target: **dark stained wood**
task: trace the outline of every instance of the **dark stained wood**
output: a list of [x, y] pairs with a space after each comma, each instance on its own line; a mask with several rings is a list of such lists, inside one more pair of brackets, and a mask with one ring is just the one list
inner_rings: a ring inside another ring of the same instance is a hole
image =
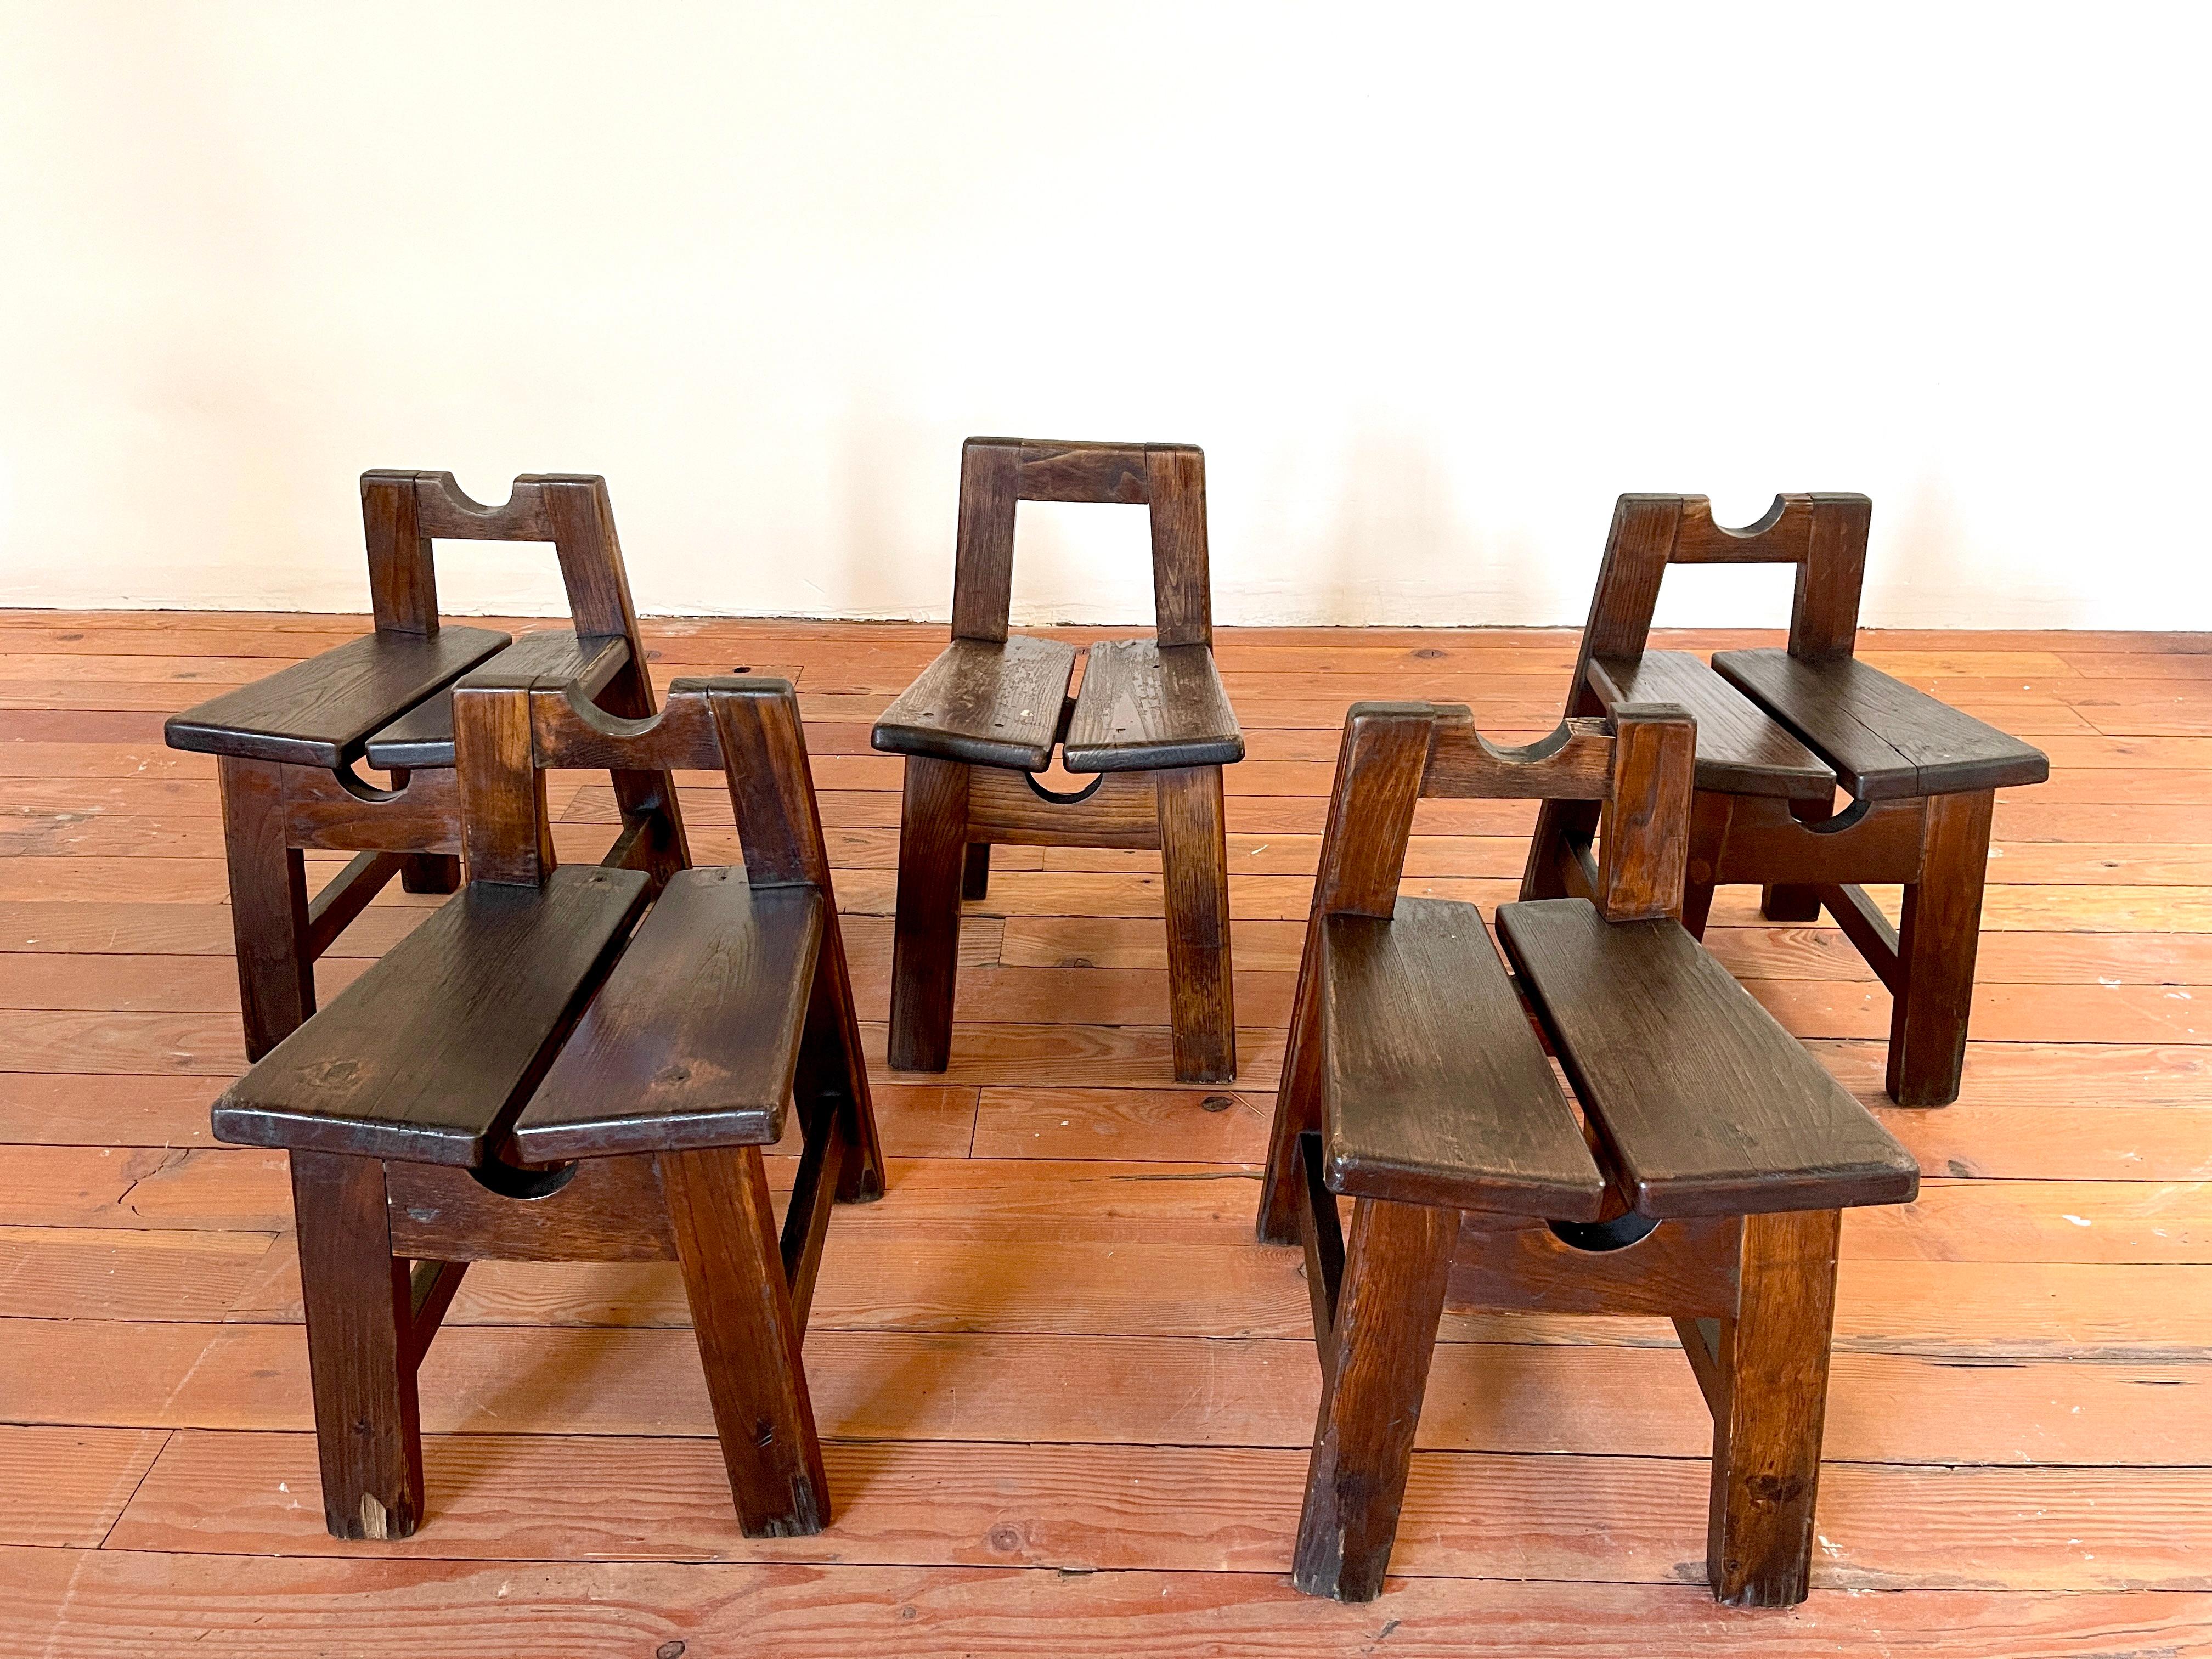
[[971, 849], [993, 844], [1156, 849], [1160, 846], [1157, 781], [1152, 775], [1141, 773], [1101, 773], [1079, 802], [1053, 801], [1037, 793], [1024, 775], [989, 769], [969, 769], [967, 822]]
[[536, 892], [556, 865], [541, 763], [526, 684], [508, 685], [495, 674], [457, 688], [453, 700], [465, 866], [472, 883], [510, 884]]
[[1616, 730], [1612, 772], [1601, 813], [1601, 859], [1594, 900], [1608, 922], [1678, 915], [1686, 879], [1697, 733], [1689, 714], [1678, 705], [1622, 702], [1613, 708]]
[[368, 635], [173, 716], [164, 728], [169, 747], [290, 764], [337, 769], [360, 758], [368, 737], [509, 644], [510, 635], [485, 629], [456, 627], [427, 635], [394, 632]]
[[390, 1204], [391, 1249], [402, 1257], [501, 1261], [674, 1261], [676, 1248], [655, 1159], [648, 1156], [584, 1158], [568, 1168], [555, 1188], [520, 1201], [486, 1187], [475, 1170], [444, 1165], [393, 1161], [384, 1165]]
[[440, 629], [431, 531], [423, 528], [414, 472], [377, 470], [364, 473], [359, 482], [374, 622], [378, 630], [434, 635]]
[[1620, 1248], [1590, 1249], [1567, 1241], [1576, 1231], [1534, 1219], [1471, 1212], [1464, 1213], [1448, 1293], [1448, 1305], [1482, 1310], [1620, 1316], [1632, 1314], [1695, 1319], [1733, 1315], [1737, 1299], [1736, 1261], [1742, 1218], [1733, 1214], [1664, 1221]]
[[391, 1249], [383, 1165], [374, 1158], [296, 1150], [292, 1156], [292, 1181], [326, 1524], [333, 1536], [378, 1540], [409, 1537], [423, 1519], [423, 1482], [410, 1268]]
[[[548, 629], [525, 634], [483, 665], [509, 677], [523, 674], [572, 684], [580, 696], [597, 696], [629, 659], [629, 643], [618, 637], [581, 639], [570, 631]], [[453, 718], [450, 687], [425, 700], [367, 739], [364, 753], [368, 764], [379, 769], [433, 769], [453, 766]]]
[[1224, 786], [1218, 766], [1159, 770], [1157, 774], [1175, 1077], [1180, 1082], [1227, 1082], [1237, 1075], [1237, 1056]]
[[799, 1352], [799, 1340], [775, 1230], [769, 1194], [757, 1147], [675, 1152], [659, 1156], [661, 1176], [715, 1419], [742, 1530], [751, 1538], [817, 1534], [830, 1519], [830, 1493]]
[[1457, 1232], [1454, 1213], [1427, 1206], [1362, 1198], [1355, 1207], [1333, 1337], [1334, 1353], [1322, 1400], [1292, 1568], [1292, 1581], [1304, 1592], [1346, 1601], [1370, 1601], [1380, 1593], [1395, 1533]]
[[1923, 863], [1919, 881], [1905, 886], [1896, 944], [1896, 971], [1902, 988], [1893, 1000], [1886, 1090], [1899, 1105], [1946, 1106], [1957, 1097], [1962, 1074], [1986, 877], [1993, 794], [1984, 792], [1938, 794], [1929, 798]]
[[1716, 792], [1799, 799], [1835, 784], [1835, 774], [1826, 762], [1698, 659], [1683, 653], [1647, 652], [1637, 658], [1593, 658], [1589, 679], [1601, 705], [1608, 711], [1618, 703], [1669, 702], [1683, 706], [1698, 726], [1698, 787]]
[[952, 762], [909, 756], [905, 767], [895, 930], [895, 959], [890, 1004], [890, 1065], [896, 1070], [944, 1072], [949, 1062], [951, 1018], [957, 967], [961, 889], [968, 831], [966, 808], [969, 769]]
[[[1854, 659], [1872, 504], [1863, 495], [1779, 495], [1759, 522], [1737, 530], [1715, 525], [1705, 497], [1638, 495], [1619, 498], [1565, 712], [1584, 716], [1629, 696], [1663, 696], [1689, 707], [1699, 723], [1698, 790], [1681, 906], [1683, 925], [1701, 938], [1718, 884], [1756, 883], [1769, 921], [1813, 921], [1826, 893], [1853, 894], [1862, 884], [1929, 881], [1927, 902], [1945, 921], [1922, 932], [1919, 975], [1907, 971], [1889, 940], [1856, 901], [1844, 897], [1838, 912], [1845, 933], [1895, 994], [1895, 1031], [1918, 1029], [1940, 1035], [1919, 1046], [1920, 1062], [1892, 1064], [1891, 1094], [1899, 1103], [1943, 1104], [1959, 1095], [1984, 845], [1935, 857], [1936, 820], [1923, 805], [1937, 796], [2042, 782], [2049, 769], [2042, 752]], [[1689, 655], [1646, 650], [1661, 580], [1669, 562], [1788, 562], [1796, 567], [1788, 649], [1722, 650], [1710, 672]], [[1598, 814], [1591, 805], [1553, 799], [1541, 807], [1523, 872], [1520, 896], [1530, 901], [1595, 893], [1598, 877], [1588, 854]], [[1853, 805], [1837, 814], [1833, 774], [1851, 792]]]
[[1717, 1357], [1726, 1398], [1715, 1417], [1707, 1575], [1716, 1599], [1735, 1607], [1786, 1607], [1803, 1601], [1809, 1589], [1840, 1218], [1835, 1210], [1819, 1209], [1785, 1214], [1753, 1214], [1743, 1218], [1741, 1298], [1734, 1316], [1719, 1321]]
[[875, 723], [871, 743], [879, 750], [1036, 773], [1048, 767], [1076, 653], [1075, 647], [1060, 641], [1017, 635], [999, 643], [956, 639]]
[[1523, 746], [1495, 744], [1475, 730], [1471, 712], [1465, 705], [1437, 705], [1434, 741], [1421, 789], [1423, 795], [1441, 798], [1534, 798], [1595, 800], [1607, 790], [1614, 758], [1613, 742], [1604, 720], [1593, 718], [1571, 718], [1545, 737]]
[[1245, 743], [1221, 684], [1211, 648], [1204, 645], [1164, 646], [1152, 640], [1127, 640], [1092, 644], [1063, 748], [1065, 764], [1070, 772], [1086, 773], [1217, 766], [1243, 759]]
[[302, 855], [287, 836], [283, 769], [270, 763], [225, 756], [217, 762], [234, 934], [247, 1057], [258, 1060], [299, 1027], [316, 1009], [316, 994], [309, 941], [313, 931]]
[[781, 1138], [807, 1003], [823, 940], [823, 898], [811, 886], [754, 888], [742, 867], [683, 871], [672, 878], [514, 1126], [513, 1140], [520, 1162], [544, 1163], [613, 1153], [774, 1144]]
[[1719, 653], [1714, 659], [1715, 670], [1833, 765], [1844, 786], [1857, 799], [1875, 800], [2022, 786], [2046, 781], [2050, 765], [2043, 752], [1846, 654], [1808, 659], [1770, 649]]
[[[1162, 848], [1176, 1074], [1182, 1081], [1229, 1081], [1237, 1066], [1220, 765], [1243, 758], [1243, 742], [1212, 659], [1203, 453], [1193, 446], [1103, 444], [975, 437], [963, 446], [951, 647], [888, 709], [873, 728], [872, 746], [907, 756], [889, 1057], [899, 1069], [942, 1070], [948, 1064], [961, 898], [985, 893], [990, 843]], [[1008, 635], [1017, 511], [1022, 500], [1146, 504], [1152, 516], [1156, 638], [1094, 645], [1079, 697], [1066, 698], [1071, 647]], [[1002, 772], [1042, 773], [1061, 741], [1067, 769], [1102, 779], [1081, 792], [1050, 792], [1030, 781], [1036, 802], [1024, 801]]]
[[1917, 1163], [1680, 926], [1667, 920], [1607, 925], [1586, 902], [1567, 899], [1506, 905], [1498, 911], [1498, 935], [1609, 1158], [1640, 1215], [1660, 1218], [1906, 1201], [1917, 1190]]
[[544, 890], [477, 880], [453, 898], [218, 1099], [213, 1112], [216, 1138], [239, 1144], [351, 1153], [467, 1166], [482, 1164], [496, 1133], [526, 1098], [605, 972], [644, 899], [646, 881], [637, 873], [586, 866], [556, 871]]
[[1606, 1188], [1474, 905], [1401, 897], [1390, 921], [1345, 914], [1326, 915], [1320, 927], [1318, 1008], [1328, 1186], [1340, 1193], [1474, 1210], [1574, 1220], [1597, 1219]]

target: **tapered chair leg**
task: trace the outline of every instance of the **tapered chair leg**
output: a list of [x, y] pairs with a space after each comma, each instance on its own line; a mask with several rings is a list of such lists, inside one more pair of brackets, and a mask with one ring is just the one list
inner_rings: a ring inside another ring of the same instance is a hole
[[384, 1166], [375, 1158], [294, 1151], [290, 1155], [298, 1249], [326, 1524], [333, 1537], [384, 1540], [410, 1536], [423, 1518], [423, 1478], [408, 1262], [392, 1257]]
[[1941, 1106], [1956, 1100], [1961, 1083], [1986, 874], [1994, 794], [1990, 791], [1929, 797], [1919, 881], [1904, 889], [1898, 947], [1903, 988], [1894, 998], [1886, 1079], [1887, 1095], [1900, 1106]]
[[[1819, 921], [1821, 908], [1818, 890], [1815, 886], [1796, 884], [1776, 884], [1762, 887], [1761, 915], [1769, 922], [1807, 923]], [[1833, 792], [1827, 796], [1791, 802], [1792, 815], [1801, 822], [1811, 823], [1824, 822], [1833, 815]]]
[[257, 1061], [312, 1015], [316, 1007], [303, 854], [287, 842], [283, 769], [275, 763], [222, 756], [217, 761], [232, 915], [247, 1057]]
[[1157, 772], [1158, 815], [1162, 848], [1175, 1076], [1181, 1082], [1207, 1083], [1233, 1080], [1237, 1067], [1223, 769], [1216, 766]]
[[1294, 1559], [1293, 1583], [1304, 1592], [1348, 1601], [1370, 1601], [1380, 1593], [1395, 1537], [1460, 1220], [1457, 1211], [1363, 1198], [1355, 1211], [1322, 1394]]
[[1808, 1594], [1829, 1362], [1840, 1212], [1832, 1210], [1747, 1216], [1744, 1225], [1738, 1310], [1734, 1319], [1721, 1321], [1719, 1358], [1725, 1401], [1715, 1412], [1707, 1571], [1712, 1592], [1723, 1604], [1780, 1607], [1801, 1602]]
[[842, 1115], [841, 1135], [846, 1151], [840, 1164], [836, 1197], [839, 1202], [867, 1202], [882, 1196], [885, 1185], [883, 1155], [861, 1049], [857, 1017], [846, 961], [834, 920], [818, 962], [793, 1084], [793, 1097], [810, 1137], [820, 1114], [832, 1110]]
[[742, 1530], [750, 1538], [817, 1534], [830, 1518], [827, 1485], [765, 1176], [758, 1149], [748, 1146], [660, 1155], [659, 1164], [711, 1402]]
[[966, 850], [962, 889], [963, 900], [979, 901], [988, 897], [991, 857], [991, 846], [989, 842], [975, 842], [969, 844]]
[[947, 1067], [956, 988], [968, 810], [969, 768], [957, 763], [911, 756], [905, 762], [896, 916], [888, 1059], [893, 1069], [940, 1073]]

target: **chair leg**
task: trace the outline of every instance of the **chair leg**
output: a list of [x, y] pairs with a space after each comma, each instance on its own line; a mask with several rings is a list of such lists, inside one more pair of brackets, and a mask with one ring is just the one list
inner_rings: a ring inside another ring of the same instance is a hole
[[406, 855], [400, 873], [403, 891], [417, 894], [451, 894], [458, 891], [461, 883], [460, 859], [451, 855], [429, 854]]
[[1599, 805], [1593, 802], [1547, 799], [1540, 803], [1526, 861], [1519, 896], [1523, 902], [1570, 896], [1570, 892], [1560, 870], [1560, 858], [1570, 843], [1587, 844], [1595, 834], [1600, 817]]
[[[1798, 884], [1771, 884], [1762, 888], [1761, 915], [1770, 922], [1808, 923], [1819, 921], [1821, 909], [1818, 887]], [[1792, 815], [1802, 823], [1818, 823], [1832, 817], [1833, 811], [1833, 792], [1826, 796], [1791, 802]]]
[[1808, 1595], [1829, 1360], [1840, 1212], [1831, 1210], [1746, 1216], [1736, 1317], [1721, 1322], [1719, 1359], [1725, 1406], [1715, 1411], [1707, 1573], [1715, 1598], [1734, 1607], [1787, 1607]]
[[1324, 1382], [1293, 1567], [1293, 1583], [1305, 1593], [1349, 1601], [1371, 1601], [1381, 1590], [1395, 1536], [1460, 1219], [1457, 1211], [1363, 1198], [1355, 1209], [1333, 1340], [1333, 1363], [1323, 1363]]
[[288, 844], [283, 769], [276, 763], [219, 756], [217, 767], [246, 1047], [248, 1060], [258, 1060], [314, 1012], [316, 1007], [303, 854]]
[[1951, 1103], [1960, 1092], [1978, 949], [1994, 795], [1985, 791], [1928, 798], [1920, 881], [1904, 889], [1898, 949], [1902, 988], [1894, 998], [1887, 1066], [1886, 1091], [1899, 1105], [1933, 1107]]
[[794, 1079], [793, 1098], [811, 1139], [818, 1116], [826, 1110], [842, 1114], [842, 1138], [847, 1151], [841, 1162], [836, 1196], [839, 1202], [866, 1202], [882, 1197], [885, 1186], [884, 1161], [860, 1043], [857, 1014], [841, 936], [833, 916], [818, 961]]
[[979, 901], [988, 897], [990, 867], [991, 844], [988, 842], [970, 842], [966, 849], [962, 888], [962, 898], [967, 901]]
[[384, 1165], [373, 1158], [294, 1151], [290, 1156], [300, 1267], [326, 1525], [333, 1537], [384, 1540], [412, 1535], [423, 1518], [423, 1480], [409, 1263], [392, 1256]]
[[948, 1066], [959, 945], [961, 888], [967, 842], [969, 769], [962, 763], [910, 756], [905, 763], [896, 897], [888, 1059], [893, 1069], [942, 1073]]
[[664, 1154], [658, 1160], [716, 1425], [743, 1533], [750, 1538], [817, 1534], [830, 1518], [828, 1490], [760, 1150], [746, 1146]]
[[1256, 1231], [1261, 1243], [1287, 1245], [1302, 1243], [1300, 1212], [1306, 1193], [1299, 1150], [1300, 1136], [1322, 1128], [1318, 1103], [1319, 1049], [1310, 979], [1312, 929], [1310, 925], [1305, 954], [1302, 958], [1278, 1090]]
[[1216, 766], [1164, 770], [1155, 774], [1162, 851], [1175, 1077], [1182, 1083], [1211, 1083], [1233, 1080], [1237, 1066], [1223, 772]]

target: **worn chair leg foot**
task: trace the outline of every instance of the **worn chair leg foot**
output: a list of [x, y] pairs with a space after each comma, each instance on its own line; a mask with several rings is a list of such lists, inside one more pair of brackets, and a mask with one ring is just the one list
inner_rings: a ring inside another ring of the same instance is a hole
[[1174, 1066], [1176, 1080], [1196, 1084], [1233, 1080], [1237, 1065], [1223, 775], [1220, 767], [1171, 769], [1156, 774], [1164, 890]]
[[757, 1147], [740, 1147], [660, 1155], [659, 1168], [718, 1431], [742, 1529], [749, 1538], [817, 1534], [830, 1519], [828, 1490], [766, 1179]]
[[1749, 1607], [1787, 1607], [1803, 1601], [1808, 1590], [1833, 1307], [1839, 1212], [1832, 1210], [1746, 1216], [1737, 1314], [1721, 1322], [1718, 1358], [1724, 1399], [1715, 1417], [1707, 1571], [1713, 1595], [1724, 1604]]
[[969, 768], [956, 763], [912, 756], [905, 761], [896, 902], [888, 1058], [892, 1069], [940, 1073], [947, 1068], [956, 988], [968, 811]]
[[288, 844], [283, 768], [274, 763], [223, 756], [216, 759], [246, 1055], [257, 1061], [312, 1015], [316, 1007], [303, 854]]
[[1886, 1079], [1887, 1093], [1899, 1105], [1933, 1107], [1956, 1100], [1961, 1083], [1984, 889], [1994, 794], [1985, 792], [1929, 797], [1923, 845], [1921, 879], [1904, 889], [1898, 948], [1903, 988], [1894, 998]]
[[403, 890], [410, 893], [432, 895], [458, 892], [461, 883], [461, 866], [459, 857], [433, 854], [407, 855], [399, 872]]
[[1363, 1198], [1355, 1209], [1334, 1332], [1330, 1342], [1306, 1493], [1296, 1545], [1292, 1582], [1304, 1592], [1348, 1601], [1370, 1601], [1380, 1593], [1395, 1536], [1460, 1219], [1457, 1211]]
[[333, 1537], [387, 1540], [413, 1534], [423, 1517], [423, 1478], [408, 1262], [392, 1256], [384, 1166], [375, 1158], [294, 1151], [290, 1155], [301, 1274], [326, 1524]]

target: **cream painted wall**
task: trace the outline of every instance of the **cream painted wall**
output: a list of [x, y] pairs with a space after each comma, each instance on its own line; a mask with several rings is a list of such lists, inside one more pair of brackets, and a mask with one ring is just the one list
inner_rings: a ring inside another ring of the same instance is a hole
[[[600, 471], [611, 478], [640, 604], [657, 612], [947, 615], [957, 445], [966, 433], [1196, 441], [1209, 451], [1217, 616], [1224, 622], [1578, 623], [1616, 491], [1702, 489], [1731, 522], [1754, 518], [1775, 489], [1863, 489], [1877, 503], [1867, 620], [1921, 626], [2212, 627], [2212, 553], [2204, 524], [2209, 18], [2203, 6], [1752, 8], [1164, 4], [294, 5], [0, 3], [0, 605], [360, 608], [364, 598], [354, 476], [371, 465], [447, 468], [492, 500], [518, 471]], [[1030, 621], [1146, 617], [1142, 514], [1125, 508], [1024, 507], [1017, 602]], [[558, 588], [536, 550], [453, 549], [441, 574], [449, 611], [553, 608]], [[1678, 572], [1662, 619], [1778, 623], [1786, 572]]]

